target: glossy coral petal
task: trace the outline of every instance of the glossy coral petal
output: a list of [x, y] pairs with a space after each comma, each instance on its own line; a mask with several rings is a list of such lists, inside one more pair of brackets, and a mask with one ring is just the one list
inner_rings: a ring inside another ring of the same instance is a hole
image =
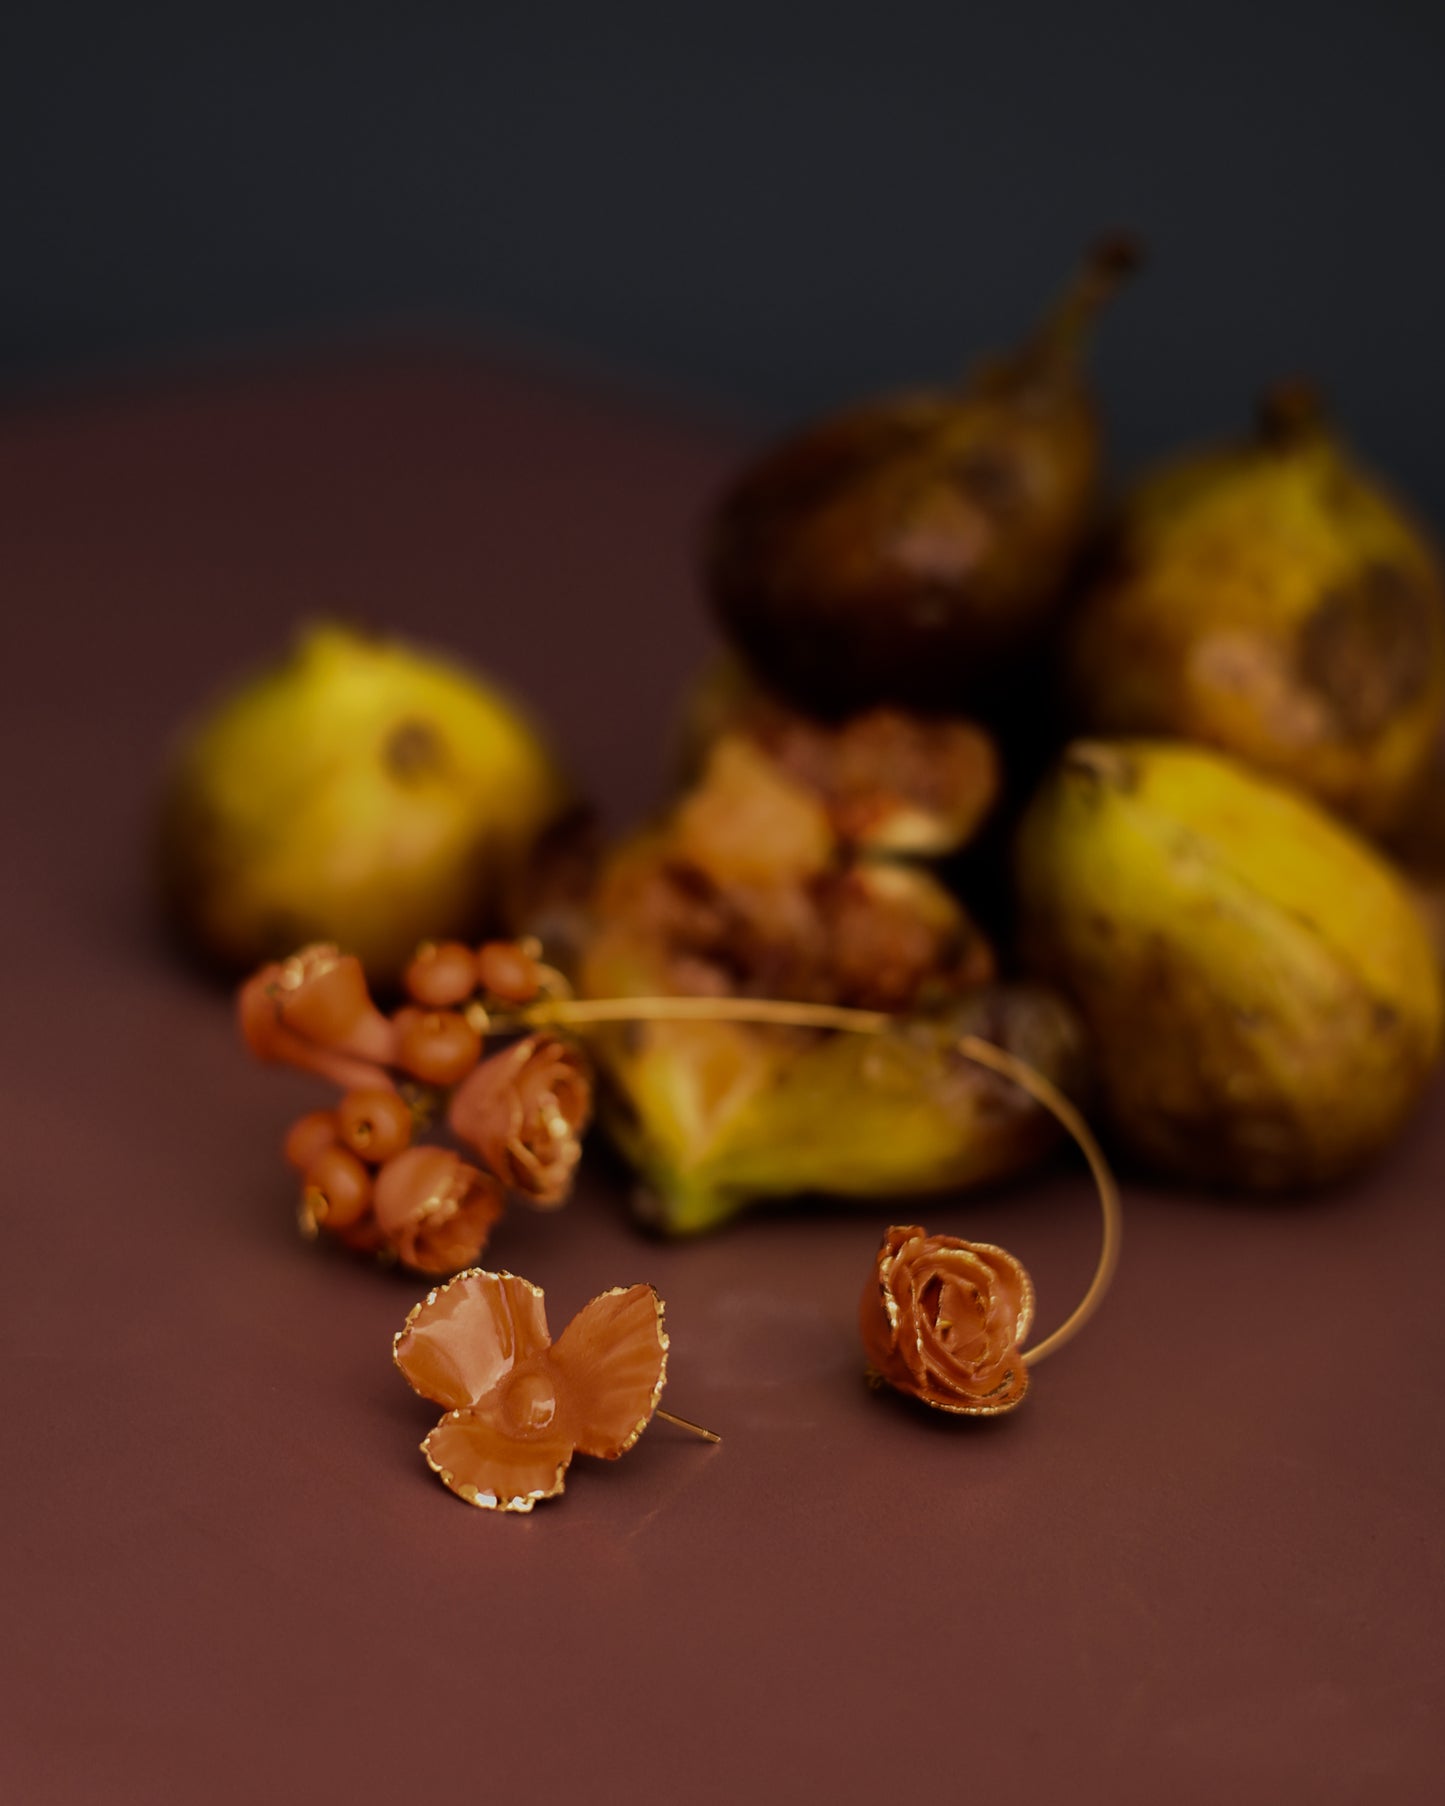
[[469, 1407], [490, 1393], [517, 1363], [545, 1352], [550, 1344], [541, 1289], [515, 1275], [473, 1269], [434, 1289], [412, 1311], [394, 1339], [394, 1360], [410, 1385], [421, 1395], [451, 1410]]
[[664, 1328], [662, 1301], [649, 1284], [611, 1290], [592, 1300], [569, 1324], [552, 1347], [551, 1358], [566, 1421], [580, 1453], [613, 1459], [632, 1447], [655, 1411], [665, 1382], [668, 1338]]
[[305, 948], [278, 966], [274, 988], [279, 1014], [287, 1027], [311, 1043], [384, 1065], [394, 1057], [395, 1030], [372, 1001], [361, 961], [328, 943]]
[[382, 1166], [375, 1187], [376, 1220], [402, 1263], [415, 1270], [436, 1278], [474, 1265], [503, 1206], [503, 1193], [497, 1180], [464, 1163], [454, 1151], [428, 1144], [407, 1148]]
[[503, 1213], [503, 1194], [499, 1184], [485, 1175], [478, 1175], [476, 1182], [444, 1218], [440, 1215], [388, 1240], [403, 1265], [430, 1278], [441, 1277], [475, 1265], [486, 1244], [492, 1226]]
[[538, 1500], [561, 1494], [572, 1451], [571, 1439], [555, 1434], [543, 1437], [513, 1438], [484, 1416], [460, 1409], [446, 1416], [420, 1445], [429, 1465], [449, 1488], [468, 1503], [484, 1508], [528, 1512]]
[[256, 1058], [269, 1063], [284, 1064], [328, 1078], [346, 1090], [362, 1087], [391, 1089], [391, 1079], [381, 1067], [353, 1054], [315, 1043], [288, 1026], [282, 1017], [274, 976], [277, 967], [267, 967], [246, 981], [237, 992], [238, 1020], [243, 1040]]

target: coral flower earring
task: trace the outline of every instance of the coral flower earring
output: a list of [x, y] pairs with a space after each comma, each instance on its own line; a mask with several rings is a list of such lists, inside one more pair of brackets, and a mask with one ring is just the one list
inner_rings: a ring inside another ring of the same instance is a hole
[[655, 1413], [716, 1443], [718, 1436], [657, 1409], [665, 1381], [668, 1344], [661, 1300], [648, 1284], [613, 1289], [590, 1301], [553, 1343], [547, 1328], [542, 1290], [513, 1274], [472, 1269], [435, 1289], [413, 1309], [394, 1341], [394, 1361], [415, 1391], [448, 1411], [421, 1445], [428, 1464], [454, 1493], [477, 1507], [522, 1512], [563, 1491], [567, 1469], [575, 1452], [613, 1460], [632, 1447]]
[[860, 1331], [870, 1370], [889, 1385], [939, 1410], [964, 1415], [998, 1415], [1015, 1407], [1026, 1394], [1029, 1375], [1020, 1350], [1033, 1320], [1034, 1290], [1028, 1273], [1013, 1256], [996, 1246], [925, 1233], [921, 1228], [896, 1226], [888, 1231], [860, 1305]]
[[1047, 1081], [1002, 1049], [975, 1044], [972, 1056], [1020, 1084], [1048, 1108], [1073, 1138], [1089, 1164], [1102, 1214], [1102, 1241], [1094, 1275], [1082, 1299], [1062, 1324], [1033, 1348], [1022, 1348], [1033, 1324], [1035, 1297], [1031, 1276], [1011, 1253], [994, 1245], [927, 1233], [921, 1227], [896, 1225], [887, 1230], [862, 1293], [859, 1326], [870, 1377], [937, 1410], [963, 1416], [996, 1416], [1014, 1409], [1027, 1396], [1031, 1368], [1067, 1342], [1089, 1320], [1109, 1286], [1119, 1255], [1122, 1230], [1118, 1188], [1102, 1151], [1078, 1110]]

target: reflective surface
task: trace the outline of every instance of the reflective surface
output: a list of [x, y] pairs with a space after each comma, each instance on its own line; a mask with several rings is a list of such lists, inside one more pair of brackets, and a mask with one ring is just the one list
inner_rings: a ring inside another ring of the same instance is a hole
[[[557, 1326], [608, 1284], [649, 1280], [668, 1301], [669, 1403], [724, 1434], [713, 1450], [656, 1421], [630, 1453], [527, 1519], [462, 1509], [424, 1468], [415, 1446], [435, 1418], [394, 1372], [389, 1345], [423, 1283], [295, 1236], [295, 1177], [276, 1156], [286, 1122], [333, 1097], [322, 1083], [252, 1065], [238, 1045], [229, 1000], [174, 963], [149, 930], [140, 854], [146, 803], [167, 728], [237, 666], [266, 657], [296, 614], [341, 603], [487, 662], [544, 710], [619, 822], [656, 798], [678, 687], [704, 652], [687, 570], [692, 522], [734, 448], [588, 395], [568, 398], [471, 368], [391, 365], [16, 419], [0, 427], [0, 566], [6, 578], [0, 777], [7, 791], [4, 1227], [1, 1528], [8, 1554], [0, 1796], [50, 1806], [250, 1806], [270, 1796], [385, 1802], [458, 1792], [727, 1806], [795, 1781], [832, 1802], [872, 1806], [896, 1791], [901, 1751], [932, 1776], [953, 1772], [961, 1670], [937, 1656], [941, 1627], [986, 1617], [988, 1725], [966, 1735], [969, 1789], [1015, 1800], [1433, 1802], [1439, 1787], [1439, 1499], [1445, 1495], [1442, 1097], [1367, 1181], [1312, 1202], [1247, 1207], [1127, 1185], [1128, 1250], [1104, 1310], [1040, 1372], [1026, 1408], [992, 1423], [954, 1421], [863, 1385], [857, 1295], [893, 1208], [762, 1214], [694, 1246], [652, 1242], [628, 1226], [625, 1185], [598, 1161], [560, 1214], [509, 1211], [486, 1257], [543, 1284]], [[1026, 1260], [1046, 1325], [1077, 1300], [1098, 1255], [1098, 1209], [1081, 1168], [926, 1213], [928, 1228], [1004, 1245]]]

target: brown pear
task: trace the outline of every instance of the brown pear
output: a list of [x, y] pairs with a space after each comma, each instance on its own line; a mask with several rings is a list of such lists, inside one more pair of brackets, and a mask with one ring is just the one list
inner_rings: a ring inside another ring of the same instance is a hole
[[1059, 598], [1092, 520], [1100, 462], [1100, 435], [1081, 360], [1093, 317], [1136, 261], [1131, 243], [1113, 237], [1097, 245], [1061, 301], [1019, 349], [983, 364], [963, 386], [885, 397], [823, 420], [762, 455], [723, 497], [710, 526], [705, 555], [706, 590], [725, 633], [761, 677], [803, 707], [832, 715], [880, 703], [953, 708], [976, 701], [1019, 654], [1036, 642]]

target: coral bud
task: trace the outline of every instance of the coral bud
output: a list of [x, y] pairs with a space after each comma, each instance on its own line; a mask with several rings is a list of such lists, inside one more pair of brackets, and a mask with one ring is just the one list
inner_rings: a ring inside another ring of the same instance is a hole
[[541, 989], [542, 973], [537, 959], [529, 948], [517, 942], [493, 941], [480, 946], [476, 956], [476, 968], [483, 988], [496, 999], [513, 1005], [524, 1005], [534, 1000]]
[[477, 958], [469, 947], [457, 941], [429, 942], [422, 943], [406, 969], [403, 981], [408, 994], [419, 1004], [431, 1009], [440, 1009], [458, 1005], [470, 997], [478, 982]]
[[296, 1120], [288, 1131], [283, 1144], [283, 1155], [289, 1165], [304, 1174], [322, 1150], [335, 1144], [339, 1136], [337, 1117], [332, 1111], [318, 1110], [307, 1113]]
[[481, 1057], [482, 1038], [461, 1014], [454, 1012], [404, 1008], [395, 1015], [398, 1061], [406, 1070], [425, 1083], [443, 1087], [455, 1085], [469, 1073]]
[[340, 1141], [361, 1160], [376, 1166], [393, 1157], [409, 1145], [413, 1128], [411, 1112], [401, 1097], [391, 1090], [369, 1088], [352, 1091], [343, 1098], [334, 1116]]
[[322, 1150], [307, 1169], [301, 1209], [302, 1223], [313, 1233], [319, 1226], [335, 1231], [351, 1228], [365, 1216], [371, 1200], [372, 1185], [370, 1174], [360, 1160], [343, 1146], [333, 1145]]

